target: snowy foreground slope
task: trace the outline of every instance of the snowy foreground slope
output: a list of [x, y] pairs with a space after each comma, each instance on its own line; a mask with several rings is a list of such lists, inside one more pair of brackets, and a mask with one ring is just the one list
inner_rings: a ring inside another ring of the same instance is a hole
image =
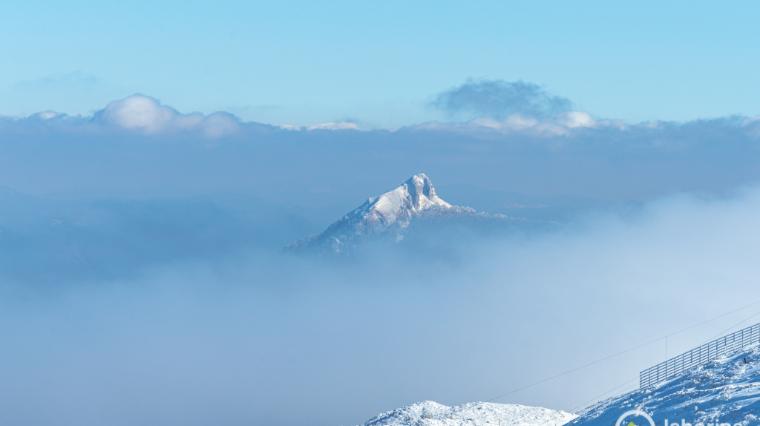
[[639, 390], [601, 402], [585, 411], [569, 425], [598, 426], [614, 425], [620, 414], [632, 409], [640, 408], [652, 416], [657, 425], [665, 424], [666, 418], [670, 424], [685, 421], [692, 424], [703, 423], [721, 423], [749, 425], [760, 425], [760, 349], [755, 349], [719, 360], [685, 373], [678, 377], [647, 390]]
[[503, 219], [505, 216], [480, 213], [469, 207], [453, 205], [441, 198], [427, 175], [421, 173], [413, 176], [394, 189], [376, 197], [372, 197], [331, 225], [322, 233], [312, 238], [291, 245], [289, 249], [319, 249], [337, 253], [347, 252], [369, 238], [384, 237], [398, 241], [402, 239], [405, 231], [413, 221], [421, 218], [464, 217], [498, 219]]
[[543, 408], [509, 404], [486, 403], [482, 402], [472, 403], [451, 407], [432, 401], [425, 401], [381, 414], [365, 422], [362, 426], [458, 426], [462, 425], [473, 426], [487, 425], [492, 426], [557, 426], [564, 425], [576, 416], [570, 413]]

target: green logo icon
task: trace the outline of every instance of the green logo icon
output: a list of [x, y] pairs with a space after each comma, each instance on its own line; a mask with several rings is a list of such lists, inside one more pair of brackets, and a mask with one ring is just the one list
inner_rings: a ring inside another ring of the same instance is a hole
[[631, 410], [624, 413], [619, 417], [615, 425], [616, 426], [640, 426], [632, 420], [628, 420], [632, 417], [644, 419], [647, 423], [645, 424], [648, 426], [655, 426], [655, 422], [649, 414], [644, 411], [640, 409], [634, 409], [636, 410]]

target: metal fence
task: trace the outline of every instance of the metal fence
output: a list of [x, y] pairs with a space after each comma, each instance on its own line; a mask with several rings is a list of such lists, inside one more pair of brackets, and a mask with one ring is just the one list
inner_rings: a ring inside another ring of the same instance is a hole
[[760, 343], [760, 323], [754, 325], [717, 339], [668, 360], [645, 370], [640, 373], [640, 388], [645, 389], [663, 381], [675, 377], [692, 368], [705, 364], [722, 356], [735, 353], [743, 349]]

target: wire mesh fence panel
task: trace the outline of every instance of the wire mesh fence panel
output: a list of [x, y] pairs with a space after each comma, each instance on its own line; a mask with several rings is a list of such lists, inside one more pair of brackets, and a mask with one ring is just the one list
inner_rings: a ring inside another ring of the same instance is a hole
[[675, 377], [692, 368], [703, 365], [720, 357], [732, 354], [749, 347], [760, 343], [760, 323], [719, 338], [644, 370], [640, 374], [640, 388], [642, 389], [650, 387], [658, 383]]

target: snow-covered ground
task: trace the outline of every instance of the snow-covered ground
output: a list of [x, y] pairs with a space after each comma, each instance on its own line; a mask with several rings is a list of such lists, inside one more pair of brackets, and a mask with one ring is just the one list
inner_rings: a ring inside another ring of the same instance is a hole
[[483, 425], [496, 426], [558, 426], [563, 425], [574, 418], [574, 414], [544, 408], [510, 404], [487, 403], [483, 402], [471, 403], [451, 407], [432, 401], [424, 401], [381, 414], [365, 422], [362, 426], [479, 426]]
[[450, 407], [431, 401], [422, 402], [381, 414], [365, 422], [362, 426], [474, 426], [485, 425], [546, 426], [553, 425], [582, 426], [613, 426], [621, 415], [632, 410], [640, 409], [649, 414], [657, 425], [687, 422], [693, 425], [700, 424], [760, 425], [760, 346], [749, 350], [717, 360], [686, 372], [680, 376], [648, 389], [635, 391], [597, 403], [578, 415], [550, 409], [509, 404], [485, 403], [471, 403]]
[[666, 418], [670, 423], [686, 421], [693, 424], [714, 422], [748, 425], [760, 425], [760, 349], [757, 348], [718, 360], [689, 371], [678, 377], [646, 390], [638, 390], [599, 403], [586, 410], [569, 425], [604, 426], [614, 425], [619, 416], [629, 410], [639, 408], [651, 415], [657, 425], [663, 424]]

